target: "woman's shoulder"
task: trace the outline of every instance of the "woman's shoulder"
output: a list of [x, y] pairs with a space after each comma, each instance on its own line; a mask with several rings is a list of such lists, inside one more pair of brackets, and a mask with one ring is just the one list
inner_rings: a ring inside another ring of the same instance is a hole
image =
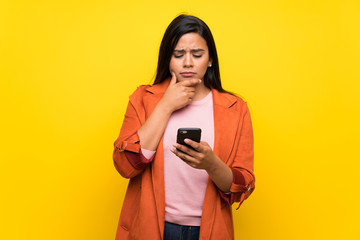
[[216, 90], [213, 90], [213, 91], [217, 97], [216, 97], [218, 102], [226, 106], [226, 105], [229, 107], [242, 108], [247, 106], [247, 102], [244, 97], [241, 96], [237, 94], [229, 92], [220, 92]]
[[146, 88], [147, 90], [150, 86], [151, 88], [151, 85], [140, 85], [140, 87], [139, 85], [131, 95], [141, 94], [142, 93], [146, 92]]
[[142, 85], [138, 86], [135, 90], [135, 92], [134, 90], [130, 96], [129, 95], [130, 100], [135, 100], [141, 98], [147, 93], [147, 89], [148, 89], [152, 86], [150, 85]]
[[136, 97], [141, 96], [141, 97], [147, 94], [163, 94], [166, 90], [169, 84], [169, 81], [167, 80], [158, 84], [150, 85], [142, 85], [138, 86], [136, 90], [132, 93], [130, 97]]

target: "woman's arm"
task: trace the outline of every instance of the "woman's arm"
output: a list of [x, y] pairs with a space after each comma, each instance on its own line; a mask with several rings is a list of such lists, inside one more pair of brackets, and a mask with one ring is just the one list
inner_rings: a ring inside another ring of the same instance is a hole
[[195, 94], [195, 86], [202, 81], [198, 79], [191, 79], [182, 81], [177, 83], [175, 74], [172, 74], [172, 78], [168, 87], [163, 96], [150, 115], [143, 125], [139, 128], [138, 133], [140, 139], [141, 147], [145, 149], [154, 151], [156, 150], [167, 125], [168, 120], [173, 112], [184, 107], [189, 104], [192, 100]]
[[[139, 142], [139, 138], [137, 132], [136, 132], [141, 126], [140, 120], [137, 113], [136, 108], [131, 101], [129, 101], [125, 115], [120, 133], [118, 137], [114, 143], [113, 158], [114, 163], [115, 167], [122, 177], [131, 178], [141, 173], [143, 169], [137, 166], [145, 159], [141, 159], [141, 148]], [[139, 94], [139, 91], [144, 91], [140, 87], [135, 94]], [[133, 156], [136, 161], [131, 161]], [[130, 158], [128, 156], [130, 153]]]
[[[151, 159], [146, 159], [141, 152], [141, 148], [148, 150], [156, 150], [163, 133], [166, 127], [169, 118], [172, 112], [185, 106], [192, 101], [196, 85], [200, 83], [200, 80], [194, 79], [183, 81], [176, 84], [176, 78], [174, 75], [164, 95], [153, 111], [142, 126], [140, 122], [137, 111], [139, 111], [137, 104], [129, 102], [125, 116], [119, 136], [114, 144], [113, 158], [116, 169], [124, 178], [131, 178], [141, 173], [146, 166], [153, 160]], [[139, 92], [135, 94], [144, 94], [144, 92]], [[139, 91], [144, 91], [139, 88]]]

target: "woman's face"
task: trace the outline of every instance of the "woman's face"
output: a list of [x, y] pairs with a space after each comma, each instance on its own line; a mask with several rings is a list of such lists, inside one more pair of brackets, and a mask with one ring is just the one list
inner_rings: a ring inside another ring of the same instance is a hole
[[171, 58], [169, 66], [170, 72], [174, 72], [177, 78], [177, 81], [181, 81], [192, 78], [203, 79], [208, 67], [211, 65], [211, 61], [209, 58], [209, 54], [207, 45], [205, 39], [201, 37], [198, 33], [187, 33], [182, 36], [175, 47], [173, 54]]

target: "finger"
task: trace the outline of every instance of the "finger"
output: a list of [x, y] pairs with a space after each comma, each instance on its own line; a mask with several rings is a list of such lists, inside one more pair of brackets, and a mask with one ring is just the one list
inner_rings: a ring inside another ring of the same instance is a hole
[[194, 157], [198, 154], [197, 152], [188, 147], [187, 146], [176, 143], [176, 144], [173, 145], [173, 147], [177, 149], [178, 150], [179, 150], [187, 155]]
[[191, 156], [181, 151], [179, 151], [179, 149], [174, 148], [176, 147], [171, 147], [170, 150], [172, 152], [178, 157], [185, 162], [190, 165], [190, 166], [195, 167], [196, 164], [198, 164], [198, 160]]
[[199, 79], [188, 79], [186, 80], [185, 80], [181, 82], [183, 86], [188, 86], [186, 87], [195, 86], [201, 83], [201, 80]]
[[196, 90], [194, 86], [182, 86], [184, 89], [185, 90], [189, 92], [195, 92], [195, 90]]
[[182, 159], [183, 161], [184, 162], [188, 165], [192, 167], [193, 168], [197, 168], [197, 164], [190, 161], [189, 161]]
[[203, 145], [209, 147], [211, 146], [206, 142], [204, 141], [200, 141], [200, 145]]
[[182, 91], [183, 91], [184, 94], [188, 97], [194, 97], [196, 92], [194, 87], [183, 87]]
[[176, 76], [174, 72], [171, 72], [172, 77], [170, 83], [170, 85], [172, 85], [176, 84], [177, 80]]
[[185, 140], [184, 138], [184, 142], [192, 147], [198, 151], [200, 150], [200, 148], [201, 144], [190, 139], [186, 138]]
[[195, 92], [191, 91], [190, 92], [186, 92], [187, 97], [192, 99], [195, 95]]

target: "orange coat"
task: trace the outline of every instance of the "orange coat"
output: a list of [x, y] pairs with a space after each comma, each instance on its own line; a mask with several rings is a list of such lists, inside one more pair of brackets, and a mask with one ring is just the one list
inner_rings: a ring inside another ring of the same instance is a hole
[[[165, 211], [165, 202], [163, 156], [163, 137], [159, 144], [153, 161], [142, 170], [135, 169], [127, 159], [124, 150], [139, 154], [140, 146], [137, 131], [145, 121], [159, 101], [167, 88], [169, 81], [164, 81], [163, 83], [151, 86], [141, 86], [131, 95], [119, 137], [114, 143], [115, 147], [113, 154], [114, 163], [117, 170], [123, 177], [130, 178], [120, 217], [116, 236], [117, 240], [125, 239], [154, 240], [163, 239]], [[245, 184], [237, 184], [233, 182], [230, 190], [232, 200], [240, 203], [248, 197], [254, 189], [253, 158], [253, 134], [250, 116], [247, 105], [242, 99], [226, 93], [221, 93], [212, 88], [214, 112], [214, 132], [215, 139], [213, 152], [232, 169], [236, 169], [244, 178]], [[234, 238], [234, 233], [231, 206], [220, 197], [219, 190], [209, 177], [205, 194], [200, 229], [200, 239], [226, 240]]]

